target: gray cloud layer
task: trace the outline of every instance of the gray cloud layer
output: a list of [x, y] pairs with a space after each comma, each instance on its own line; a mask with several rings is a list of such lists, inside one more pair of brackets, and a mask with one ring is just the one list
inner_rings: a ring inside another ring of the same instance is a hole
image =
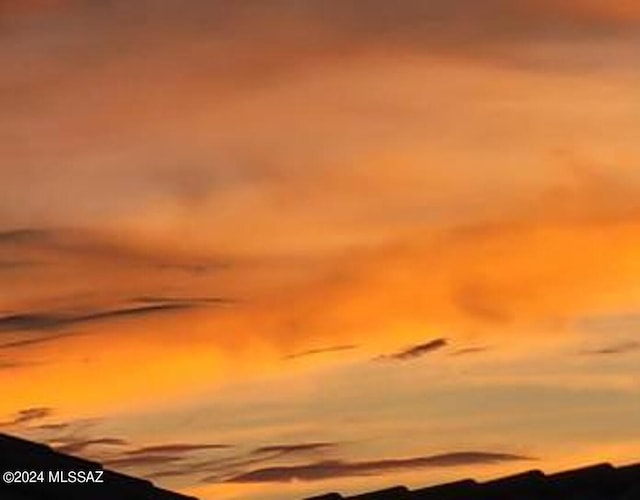
[[[360, 58], [406, 55], [458, 57], [491, 63], [532, 67], [539, 71], [559, 70], [584, 63], [599, 68], [603, 61], [613, 65], [622, 52], [603, 48], [604, 56], [586, 50], [567, 58], [577, 42], [632, 41], [638, 25], [638, 15], [618, 15], [615, 8], [593, 8], [592, 3], [521, 0], [400, 0], [392, 2], [381, 0], [288, 0], [231, 2], [224, 0], [169, 1], [56, 2], [60, 8], [48, 8], [37, 15], [25, 16], [18, 0], [3, 2], [3, 69], [0, 78], [0, 117], [12, 147], [3, 147], [4, 167], [0, 203], [2, 218], [15, 221], [71, 219], [87, 222], [111, 213], [126, 214], [159, 198], [174, 197], [196, 205], [211, 193], [252, 183], [259, 184], [278, 176], [283, 158], [266, 158], [259, 139], [243, 140], [239, 149], [213, 142], [214, 155], [196, 143], [185, 152], [183, 133], [176, 133], [166, 146], [162, 144], [168, 128], [181, 129], [183, 116], [174, 116], [179, 108], [194, 114], [198, 124], [234, 95], [286, 85], [297, 78]], [[34, 181], [45, 165], [58, 164], [57, 177]], [[225, 118], [210, 129], [224, 138]], [[29, 147], [34, 136], [38, 147]], [[187, 127], [201, 134], [199, 126]], [[46, 130], [61, 131], [48, 136]]]

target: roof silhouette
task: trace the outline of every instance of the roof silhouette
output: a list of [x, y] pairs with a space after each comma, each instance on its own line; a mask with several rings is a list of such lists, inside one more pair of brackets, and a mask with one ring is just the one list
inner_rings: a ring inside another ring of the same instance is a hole
[[413, 490], [400, 486], [353, 496], [343, 496], [337, 493], [332, 493], [311, 497], [305, 500], [640, 500], [640, 464], [617, 467], [608, 464], [600, 464], [578, 469], [547, 475], [538, 470], [534, 470], [486, 482], [479, 483], [471, 479]]
[[[105, 469], [99, 463], [59, 453], [47, 446], [0, 433], [0, 500], [198, 500], [193, 497], [186, 496], [156, 487], [149, 481], [136, 478]], [[103, 471], [101, 477], [102, 483], [65, 483], [59, 482], [61, 477], [68, 477], [71, 471], [77, 473], [83, 471], [85, 475], [90, 472]], [[1, 477], [5, 472], [14, 473], [21, 471], [44, 472], [41, 478], [30, 476], [31, 482], [9, 484]], [[49, 475], [50, 471], [57, 476], [57, 483]]]

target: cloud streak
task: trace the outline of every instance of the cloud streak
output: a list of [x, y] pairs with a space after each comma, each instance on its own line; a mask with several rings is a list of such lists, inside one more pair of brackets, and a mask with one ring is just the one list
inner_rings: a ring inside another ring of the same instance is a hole
[[36, 407], [21, 410], [16, 414], [12, 420], [0, 423], [0, 427], [12, 427], [28, 425], [34, 422], [48, 418], [53, 414], [53, 410], [51, 408], [43, 407]]
[[155, 455], [147, 455], [124, 457], [108, 459], [104, 461], [104, 465], [118, 469], [122, 469], [136, 467], [157, 467], [182, 461], [184, 457], [168, 454], [166, 455], [159, 454]]
[[315, 442], [311, 443], [304, 443], [281, 445], [268, 445], [257, 448], [251, 453], [255, 455], [264, 454], [275, 454], [279, 456], [297, 454], [304, 454], [312, 452], [322, 452], [336, 448], [339, 443], [323, 442]]
[[311, 349], [295, 353], [289, 354], [283, 357], [284, 360], [290, 360], [323, 354], [328, 354], [341, 352], [353, 350], [358, 348], [360, 346], [353, 344], [349, 344], [347, 345], [340, 345], [332, 346], [321, 348]]
[[423, 357], [434, 352], [444, 348], [449, 344], [446, 338], [438, 338], [425, 343], [416, 345], [394, 353], [380, 356], [376, 358], [376, 360], [383, 361], [408, 361]]
[[258, 469], [237, 475], [226, 481], [233, 483], [258, 483], [325, 480], [343, 477], [374, 476], [396, 471], [435, 467], [451, 467], [496, 464], [506, 462], [532, 460], [527, 457], [509, 454], [484, 452], [459, 452], [439, 455], [418, 457], [403, 459], [391, 459], [372, 461], [353, 462], [337, 461], [327, 461], [310, 463], [305, 465], [273, 467]]
[[135, 456], [151, 454], [174, 454], [179, 455], [202, 451], [215, 450], [223, 450], [233, 448], [233, 445], [225, 444], [199, 444], [177, 443], [151, 446], [138, 448], [127, 452], [128, 455]]
[[[20, 349], [24, 348], [56, 341], [61, 339], [83, 335], [82, 333], [72, 332], [67, 333], [38, 335], [37, 337], [6, 342], [0, 344], [0, 350]], [[1, 327], [0, 331], [2, 331]]]
[[150, 477], [157, 478], [182, 477], [186, 476], [195, 477], [206, 473], [209, 481], [214, 481], [214, 476], [220, 481], [246, 468], [271, 463], [276, 463], [281, 460], [297, 460], [311, 456], [320, 456], [335, 450], [339, 447], [339, 443], [325, 442], [306, 442], [302, 443], [267, 445], [253, 449], [248, 453], [201, 461], [194, 461], [169, 468], [161, 468], [152, 472]]
[[[129, 444], [126, 440], [118, 438], [96, 438], [92, 439], [78, 440], [72, 442], [68, 442], [64, 444], [54, 447], [58, 452], [71, 455], [83, 452], [91, 447], [99, 446], [118, 447], [126, 446]], [[51, 429], [55, 430], [56, 428]]]
[[50, 230], [29, 228], [18, 228], [20, 229], [15, 229], [0, 231], [0, 245], [14, 245], [37, 244], [41, 244], [47, 241], [51, 234]]
[[625, 354], [633, 352], [640, 351], [640, 342], [629, 341], [595, 349], [584, 350], [582, 354], [591, 355], [616, 355]]
[[0, 318], [0, 331], [18, 331], [51, 330], [66, 328], [81, 325], [121, 319], [132, 319], [155, 315], [161, 313], [174, 312], [196, 308], [201, 305], [199, 302], [186, 301], [172, 301], [164, 303], [133, 307], [126, 307], [108, 310], [91, 312], [83, 314], [28, 313], [7, 315]]
[[463, 356], [485, 352], [491, 348], [484, 346], [479, 346], [477, 347], [472, 347], [462, 348], [452, 352], [450, 355], [453, 356]]

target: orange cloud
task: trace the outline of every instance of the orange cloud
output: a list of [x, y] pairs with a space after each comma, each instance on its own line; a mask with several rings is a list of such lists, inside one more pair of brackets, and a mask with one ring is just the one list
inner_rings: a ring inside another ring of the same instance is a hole
[[635, 284], [640, 276], [638, 261], [640, 212], [633, 188], [623, 188], [610, 178], [580, 174], [576, 184], [551, 190], [539, 196], [537, 201], [527, 204], [505, 206], [503, 215], [498, 219], [434, 229], [425, 229], [378, 247], [348, 252], [334, 262], [332, 271], [320, 281], [311, 281], [308, 286], [289, 296], [286, 292], [262, 311], [258, 308], [248, 321], [272, 326], [260, 329], [267, 337], [271, 328], [279, 342], [351, 342], [389, 345], [394, 342], [422, 340], [431, 334], [442, 333], [466, 336], [472, 332], [515, 336], [524, 328], [555, 331], [572, 318], [594, 311], [614, 311], [634, 307], [639, 297]]

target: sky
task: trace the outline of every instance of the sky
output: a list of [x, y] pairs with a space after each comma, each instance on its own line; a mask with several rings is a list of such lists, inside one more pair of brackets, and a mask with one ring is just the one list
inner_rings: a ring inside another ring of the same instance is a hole
[[640, 457], [640, 35], [640, 4], [634, 0], [236, 0], [0, 0], [0, 430], [38, 441], [205, 500], [292, 500], [329, 491], [355, 493], [401, 484], [417, 487], [467, 477], [488, 478], [533, 468], [552, 471], [606, 461], [624, 465]]

